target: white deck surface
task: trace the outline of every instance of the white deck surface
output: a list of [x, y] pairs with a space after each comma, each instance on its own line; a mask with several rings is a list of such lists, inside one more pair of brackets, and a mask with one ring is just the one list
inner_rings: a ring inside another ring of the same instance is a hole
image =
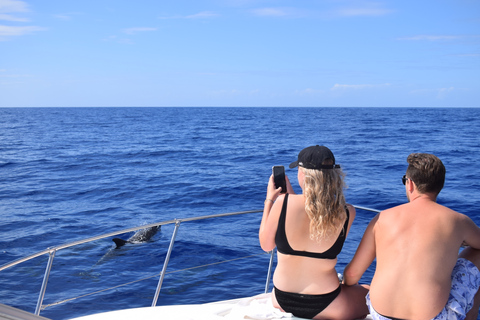
[[[97, 314], [75, 318], [70, 320], [155, 320], [161, 319], [166, 320], [208, 320], [231, 319], [257, 319], [261, 320], [280, 319], [302, 319], [293, 316], [289, 313], [285, 313], [273, 307], [269, 293], [246, 298], [210, 303], [206, 304], [165, 306], [138, 308], [115, 311]], [[368, 316], [367, 319], [372, 319]]]

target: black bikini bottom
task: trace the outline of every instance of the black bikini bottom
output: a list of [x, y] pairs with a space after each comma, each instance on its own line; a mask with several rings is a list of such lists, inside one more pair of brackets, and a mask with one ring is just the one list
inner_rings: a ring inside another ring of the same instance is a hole
[[378, 314], [385, 318], [392, 320], [404, 320], [404, 319], [389, 317], [385, 316], [379, 313]]
[[341, 292], [341, 285], [337, 289], [329, 293], [316, 295], [294, 293], [282, 291], [274, 287], [276, 299], [281, 308], [286, 312], [292, 313], [296, 317], [311, 319], [324, 310]]

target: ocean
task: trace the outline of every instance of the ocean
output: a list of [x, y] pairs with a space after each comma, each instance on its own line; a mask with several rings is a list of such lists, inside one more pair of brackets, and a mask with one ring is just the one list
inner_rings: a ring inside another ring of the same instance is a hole
[[[304, 147], [318, 144], [329, 147], [346, 174], [346, 200], [352, 204], [381, 210], [406, 202], [405, 191], [401, 181], [407, 166], [406, 157], [413, 152], [433, 153], [443, 161], [447, 170], [445, 186], [437, 201], [467, 215], [480, 225], [480, 164], [477, 157], [480, 149], [480, 108], [196, 108], [113, 108], [0, 108], [0, 265], [54, 246], [106, 233], [160, 221], [222, 213], [262, 209], [272, 165], [284, 165], [295, 190], [300, 193], [295, 170], [287, 167]], [[157, 305], [200, 303], [248, 296], [263, 293], [269, 256], [262, 253], [257, 239], [261, 212], [232, 218], [185, 223], [180, 228], [167, 271], [175, 271], [166, 275]], [[45, 308], [40, 315], [57, 320], [121, 308], [150, 306], [158, 279], [150, 276], [160, 273], [174, 226], [165, 226], [147, 243], [127, 245], [117, 250], [110, 238], [56, 252], [44, 304], [80, 297], [71, 301]], [[34, 311], [48, 256], [42, 256], [0, 272], [0, 303], [14, 306], [30, 312]], [[359, 210], [338, 262], [337, 271], [341, 273], [352, 257], [368, 223], [375, 213]], [[149, 279], [89, 296], [85, 294], [144, 278]], [[371, 267], [361, 281], [368, 284], [373, 274]], [[224, 260], [233, 260], [224, 264], [205, 265]], [[248, 255], [256, 256], [251, 259], [235, 260]]]

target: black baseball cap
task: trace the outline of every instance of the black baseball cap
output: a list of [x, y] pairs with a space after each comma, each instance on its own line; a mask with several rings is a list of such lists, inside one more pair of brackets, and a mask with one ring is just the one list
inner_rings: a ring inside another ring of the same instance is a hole
[[[317, 145], [315, 146], [311, 146], [304, 149], [299, 153], [297, 161], [291, 163], [288, 167], [293, 168], [299, 166], [308, 169], [314, 169], [318, 170], [323, 169], [329, 169], [340, 168], [340, 165], [335, 165], [335, 158], [333, 154], [329, 148], [322, 146]], [[326, 165], [322, 164], [324, 162], [330, 159], [334, 163]]]

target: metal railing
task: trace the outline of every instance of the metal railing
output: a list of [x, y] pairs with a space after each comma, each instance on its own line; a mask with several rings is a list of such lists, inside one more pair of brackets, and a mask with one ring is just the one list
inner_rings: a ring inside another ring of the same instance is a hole
[[[48, 254], [49, 256], [35, 310], [35, 314], [39, 315], [42, 308], [46, 290], [55, 254], [60, 250], [76, 246], [82, 244], [122, 234], [137, 231], [143, 229], [171, 224], [175, 224], [168, 250], [165, 259], [152, 303], [152, 307], [156, 306], [167, 268], [179, 228], [182, 223], [187, 222], [208, 219], [262, 212], [264, 210], [253, 210], [247, 211], [218, 214], [188, 218], [171, 220], [148, 224], [103, 234], [96, 236], [52, 247], [43, 250], [0, 266], [0, 272], [4, 270], [35, 258], [43, 255]], [[270, 258], [265, 287], [265, 293], [269, 292], [269, 285], [272, 273], [274, 257], [274, 250], [269, 252]], [[358, 209], [375, 212], [380, 212], [379, 210], [358, 206], [354, 206]]]

